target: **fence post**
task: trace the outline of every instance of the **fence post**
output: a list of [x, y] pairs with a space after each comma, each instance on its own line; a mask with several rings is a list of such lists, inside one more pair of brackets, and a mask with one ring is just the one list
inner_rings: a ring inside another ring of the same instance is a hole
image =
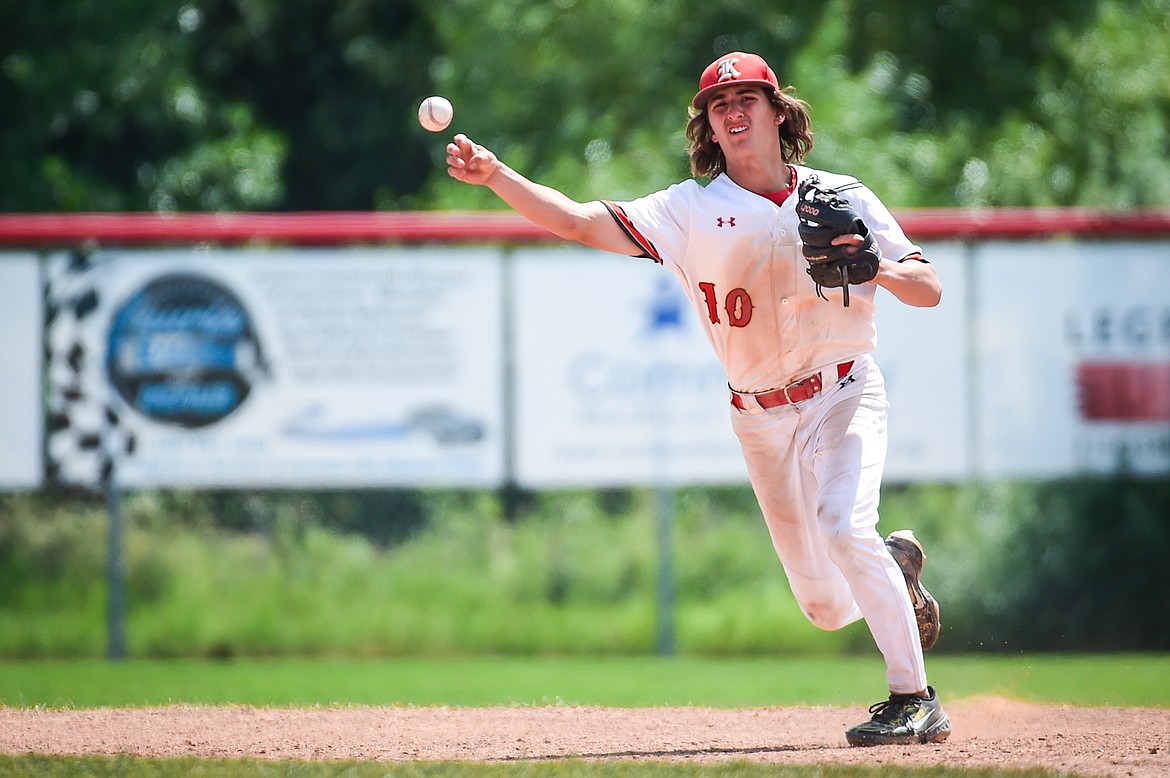
[[111, 466], [105, 485], [107, 513], [108, 517], [107, 604], [108, 659], [117, 662], [124, 661], [126, 654], [125, 623], [125, 574], [123, 556], [123, 543], [121, 497], [115, 476], [116, 467]]
[[657, 559], [656, 652], [662, 656], [673, 656], [676, 648], [675, 622], [674, 618], [675, 584], [673, 546], [673, 532], [675, 505], [675, 488], [661, 485], [656, 490], [655, 511], [656, 519]]

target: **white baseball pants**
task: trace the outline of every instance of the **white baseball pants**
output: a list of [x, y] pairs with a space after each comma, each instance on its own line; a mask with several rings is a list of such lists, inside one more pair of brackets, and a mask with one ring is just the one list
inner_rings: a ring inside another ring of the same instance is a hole
[[879, 493], [887, 449], [887, 401], [883, 376], [871, 356], [858, 357], [850, 374], [804, 402], [764, 409], [749, 401], [743, 410], [731, 407], [732, 424], [742, 447], [750, 479], [778, 556], [800, 608], [812, 624], [824, 630], [837, 630], [863, 617], [887, 665], [887, 680], [891, 693], [911, 693], [927, 688], [924, 661], [913, 607], [902, 574], [877, 530]]

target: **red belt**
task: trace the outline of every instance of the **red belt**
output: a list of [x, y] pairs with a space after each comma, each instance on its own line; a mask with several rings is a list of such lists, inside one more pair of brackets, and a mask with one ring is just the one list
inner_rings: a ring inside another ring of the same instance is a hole
[[[737, 393], [733, 390], [731, 396], [731, 404], [739, 410], [745, 410], [744, 398], [751, 398], [761, 407], [766, 409], [789, 404], [796, 404], [812, 398], [823, 389], [822, 371], [795, 382], [785, 387], [758, 394]], [[837, 380], [843, 379], [853, 369], [853, 360], [836, 365]]]

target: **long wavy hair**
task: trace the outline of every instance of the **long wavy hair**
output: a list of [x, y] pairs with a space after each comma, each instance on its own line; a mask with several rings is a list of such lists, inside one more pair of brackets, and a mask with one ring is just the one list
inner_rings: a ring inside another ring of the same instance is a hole
[[[801, 164], [813, 147], [813, 135], [808, 103], [796, 97], [794, 87], [789, 86], [781, 90], [773, 90], [769, 97], [771, 103], [785, 118], [777, 127], [780, 139], [782, 160], [787, 163]], [[706, 108], [698, 109], [691, 107], [691, 118], [686, 129], [692, 174], [712, 178], [726, 171], [726, 160], [722, 149], [714, 142]]]

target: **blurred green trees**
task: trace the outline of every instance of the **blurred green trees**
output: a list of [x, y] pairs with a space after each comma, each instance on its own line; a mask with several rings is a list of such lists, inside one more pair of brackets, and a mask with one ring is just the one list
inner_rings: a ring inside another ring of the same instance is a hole
[[200, 1], [74, 0], [57, 4], [5, 2], [0, 37], [0, 101], [6, 120], [0, 155], [0, 211], [140, 210], [363, 209], [371, 207], [376, 193], [392, 205], [407, 199], [422, 185], [429, 170], [410, 104], [427, 87], [427, 72], [435, 47], [429, 24], [414, 3], [300, 0]]
[[[737, 0], [283, 0], [69, 0], [39, 4], [0, 0], [0, 211], [500, 208], [491, 192], [453, 183], [442, 170], [444, 135], [426, 134], [414, 120], [419, 99], [434, 92], [449, 95], [457, 108], [453, 128], [490, 146], [521, 171], [579, 197], [634, 197], [687, 176], [683, 128], [699, 71], [715, 56], [738, 48], [762, 53], [812, 106], [817, 142], [810, 164], [860, 175], [892, 206], [1082, 205], [1121, 208], [1170, 207], [1170, 0], [1038, 0], [1033, 3], [901, 0], [840, 0], [783, 7]], [[168, 602], [175, 625], [189, 622], [190, 602], [166, 600], [190, 557], [219, 572], [221, 531], [241, 558], [262, 557], [272, 591], [285, 593], [285, 564], [318, 570], [315, 552], [388, 592], [415, 569], [430, 608], [434, 569], [446, 569], [451, 516], [466, 516], [464, 576], [443, 579], [483, 621], [485, 648], [536, 650], [543, 628], [571, 645], [579, 636], [558, 631], [566, 604], [589, 600], [591, 623], [605, 623], [623, 596], [619, 646], [650, 644], [651, 626], [648, 510], [622, 504], [574, 522], [592, 509], [543, 508], [537, 495], [499, 521], [473, 496], [389, 492], [340, 494], [164, 493], [134, 518], [142, 532], [176, 533], [171, 556], [131, 549], [131, 608]], [[1167, 648], [1167, 569], [1158, 554], [1167, 546], [1170, 495], [1165, 480], [1148, 481], [1120, 480], [886, 491], [882, 501], [887, 531], [906, 517], [932, 547], [931, 586], [948, 605], [945, 650]], [[34, 496], [0, 503], [0, 594], [17, 651], [87, 653], [102, 641], [102, 527], [77, 516], [100, 508]], [[692, 629], [683, 646], [696, 651], [757, 651], [776, 645], [792, 609], [748, 492], [740, 490], [722, 503], [708, 492], [684, 495], [681, 537], [693, 551], [680, 561], [680, 602]], [[494, 634], [496, 612], [474, 596], [488, 580], [499, 603], [538, 601], [548, 620], [526, 637]], [[383, 641], [401, 638], [391, 619], [363, 627]], [[278, 605], [295, 612], [318, 582], [311, 580]], [[756, 617], [760, 598], [776, 605], [781, 618], [761, 625]], [[360, 601], [376, 600], [365, 580], [345, 580]], [[209, 626], [206, 652], [233, 645]], [[332, 591], [316, 610], [325, 623], [340, 595]], [[293, 637], [272, 634], [268, 651], [283, 651]], [[162, 623], [157, 640], [184, 640]], [[573, 557], [576, 545], [596, 549], [597, 557]]]
[[1170, 205], [1170, 0], [1039, 0], [1035, 3], [842, 0], [782, 7], [728, 0], [699, 3], [680, 0], [381, 0], [69, 0], [60, 4], [1, 1], [0, 106], [6, 123], [0, 149], [0, 211], [499, 208], [491, 194], [447, 181], [441, 162], [446, 135], [428, 135], [413, 120], [418, 101], [430, 93], [448, 94], [457, 108], [453, 127], [492, 147], [518, 169], [581, 198], [636, 196], [687, 176], [682, 130], [699, 71], [716, 55], [736, 49], [759, 51], [812, 105], [818, 145], [809, 163], [861, 176], [893, 206], [1084, 205], [1126, 208]]

